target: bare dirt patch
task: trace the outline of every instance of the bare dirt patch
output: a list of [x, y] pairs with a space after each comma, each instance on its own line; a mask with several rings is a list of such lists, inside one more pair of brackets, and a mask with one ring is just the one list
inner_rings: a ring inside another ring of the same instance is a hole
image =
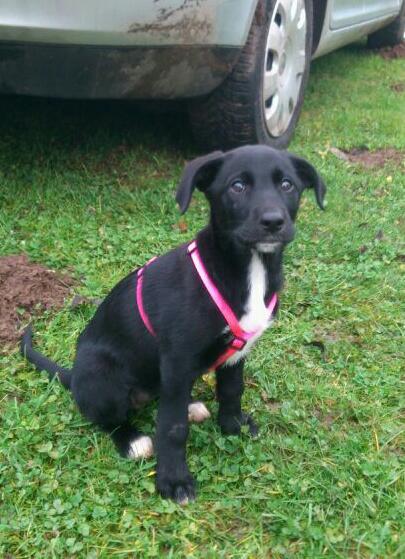
[[387, 148], [371, 151], [366, 147], [359, 147], [347, 151], [336, 148], [331, 148], [330, 151], [337, 157], [345, 161], [361, 165], [367, 168], [382, 168], [388, 163], [394, 163], [399, 165], [403, 165], [405, 161], [405, 152], [394, 148]]
[[391, 84], [390, 89], [395, 92], [400, 93], [404, 92], [405, 90], [405, 82], [397, 82], [399, 83], [395, 83]]
[[313, 414], [324, 427], [329, 428], [331, 427], [340, 416], [338, 414], [330, 413], [326, 413], [318, 409], [316, 409], [313, 413]]
[[396, 45], [393, 47], [385, 47], [378, 50], [377, 51], [380, 55], [382, 57], [385, 59], [392, 59], [405, 58], [405, 42], [401, 42], [400, 44]]
[[71, 277], [59, 274], [40, 265], [29, 261], [26, 254], [12, 255], [0, 258], [0, 353], [8, 347], [17, 343], [22, 326], [27, 323], [30, 318], [34, 313], [46, 309], [61, 307], [68, 296], [74, 283]]
[[261, 398], [265, 403], [267, 407], [271, 412], [276, 413], [280, 410], [282, 406], [282, 402], [268, 396], [268, 395], [264, 390], [261, 394]]

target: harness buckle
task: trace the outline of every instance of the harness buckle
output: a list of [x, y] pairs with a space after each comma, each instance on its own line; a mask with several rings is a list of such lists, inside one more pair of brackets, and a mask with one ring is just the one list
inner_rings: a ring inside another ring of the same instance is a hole
[[247, 342], [247, 341], [241, 338], [235, 336], [230, 343], [230, 347], [238, 351], [241, 351], [245, 346]]

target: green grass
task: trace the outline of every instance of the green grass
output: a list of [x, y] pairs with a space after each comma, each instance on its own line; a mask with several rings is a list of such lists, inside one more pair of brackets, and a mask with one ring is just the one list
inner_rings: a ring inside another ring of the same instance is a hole
[[[244, 403], [261, 427], [260, 439], [222, 437], [214, 420], [192, 427], [188, 448], [189, 464], [199, 483], [198, 501], [185, 508], [160, 499], [154, 492], [154, 460], [140, 464], [119, 459], [108, 437], [96, 432], [80, 417], [68, 393], [26, 364], [15, 349], [0, 357], [0, 557], [148, 557], [239, 558], [404, 557], [404, 426], [400, 405], [404, 403], [400, 361], [404, 328], [403, 311], [404, 167], [392, 165], [370, 171], [341, 161], [328, 151], [329, 147], [348, 148], [361, 145], [405, 149], [404, 94], [391, 91], [391, 84], [405, 81], [404, 60], [386, 61], [356, 45], [314, 62], [303, 113], [291, 149], [308, 158], [322, 173], [328, 186], [328, 211], [319, 213], [310, 192], [305, 198], [298, 221], [299, 234], [286, 255], [286, 284], [278, 323], [259, 343], [248, 359]], [[207, 206], [199, 195], [186, 216], [188, 231], [182, 233], [173, 196], [184, 161], [196, 154], [185, 120], [177, 115], [145, 115], [124, 105], [2, 98], [0, 128], [0, 254], [27, 252], [32, 259], [58, 270], [68, 270], [77, 280], [80, 295], [104, 296], [117, 280], [150, 257], [191, 238], [207, 219]], [[67, 304], [61, 311], [46, 313], [35, 321], [36, 343], [44, 351], [67, 365], [71, 362], [76, 337], [95, 309], [89, 306], [71, 310]], [[215, 414], [216, 407], [211, 382], [200, 381], [195, 389]], [[156, 410], [153, 406], [139, 420], [146, 433], [153, 433]]]

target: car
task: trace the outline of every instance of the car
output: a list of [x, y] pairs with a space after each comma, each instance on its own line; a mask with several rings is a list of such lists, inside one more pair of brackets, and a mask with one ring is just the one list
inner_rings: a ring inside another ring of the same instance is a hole
[[114, 0], [38, 0], [34, 3], [23, 0], [2, 0], [0, 4], [0, 93], [88, 99], [183, 100], [189, 113], [195, 136], [206, 148], [227, 148], [250, 143], [263, 143], [278, 148], [285, 148], [291, 139], [300, 114], [312, 59], [366, 36], [370, 47], [394, 45], [403, 40], [405, 19], [405, 0]]

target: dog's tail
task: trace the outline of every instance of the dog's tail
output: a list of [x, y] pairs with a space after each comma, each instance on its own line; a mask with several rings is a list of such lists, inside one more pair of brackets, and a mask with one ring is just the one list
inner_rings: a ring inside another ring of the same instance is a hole
[[37, 370], [42, 371], [47, 371], [51, 381], [56, 375], [58, 379], [65, 388], [70, 389], [71, 379], [71, 370], [61, 367], [55, 362], [46, 357], [32, 347], [32, 329], [30, 324], [25, 330], [22, 337], [20, 347], [21, 354], [36, 367]]

